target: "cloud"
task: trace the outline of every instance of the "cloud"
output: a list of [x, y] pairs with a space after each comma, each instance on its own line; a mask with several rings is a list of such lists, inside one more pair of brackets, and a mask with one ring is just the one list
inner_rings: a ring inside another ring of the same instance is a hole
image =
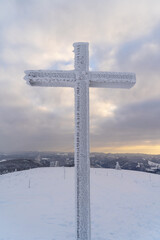
[[160, 76], [159, 64], [160, 56], [159, 51], [160, 47], [159, 43], [160, 39], [159, 29], [160, 19], [160, 5], [159, 1], [144, 0], [131, 2], [127, 0], [112, 0], [107, 1], [103, 0], [72, 1], [60, 0], [30, 0], [26, 1], [14, 0], [1, 0], [0, 5], [1, 12], [0, 17], [1, 36], [0, 43], [0, 125], [1, 132], [0, 141], [0, 150], [67, 150], [73, 150], [74, 124], [74, 96], [73, 89], [57, 88], [32, 88], [26, 85], [24, 79], [24, 69], [73, 69], [74, 61], [73, 62], [72, 43], [78, 41], [90, 41], [90, 70], [113, 71], [126, 71], [137, 72], [137, 83], [134, 88], [128, 91], [119, 89], [90, 89], [91, 131], [91, 137], [92, 149], [103, 146], [110, 145], [138, 144], [146, 141], [159, 142], [158, 122], [159, 116], [158, 106], [159, 102]]
[[128, 104], [124, 106], [117, 108], [114, 113], [114, 117], [110, 118], [106, 118], [96, 119], [96, 124], [97, 128], [95, 132], [92, 133], [93, 143], [93, 147], [96, 147], [97, 142], [101, 147], [106, 147], [110, 146], [114, 147], [121, 146], [130, 146], [139, 145], [143, 144], [144, 145], [148, 142], [160, 143], [160, 133], [159, 128], [160, 130], [160, 124], [159, 120], [160, 116], [160, 99], [151, 99], [153, 100], [148, 100], [140, 103]]

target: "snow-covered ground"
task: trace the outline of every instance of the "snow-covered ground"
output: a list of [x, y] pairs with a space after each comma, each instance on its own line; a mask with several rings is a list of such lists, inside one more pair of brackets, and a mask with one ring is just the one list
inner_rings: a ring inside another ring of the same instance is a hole
[[[41, 168], [25, 171], [12, 173], [0, 176], [0, 240], [74, 240], [75, 234], [75, 223], [74, 176], [74, 168]], [[155, 175], [147, 173], [129, 171], [105, 169], [91, 169], [91, 202], [92, 236], [92, 240], [160, 240], [160, 175]]]

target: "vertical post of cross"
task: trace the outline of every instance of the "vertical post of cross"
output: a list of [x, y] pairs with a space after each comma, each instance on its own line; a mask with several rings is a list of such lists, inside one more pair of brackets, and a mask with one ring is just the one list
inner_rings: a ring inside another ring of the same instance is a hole
[[76, 232], [77, 240], [90, 240], [90, 170], [89, 147], [89, 80], [88, 76], [89, 68], [89, 56], [88, 43], [73, 43], [75, 55], [75, 71], [76, 75], [75, 94], [75, 167], [76, 189]]
[[116, 72], [105, 72], [89, 71], [89, 53], [88, 48], [90, 44], [82, 42], [80, 43], [74, 43], [75, 61], [75, 69], [70, 71], [58, 70], [29, 70], [25, 71], [26, 75], [24, 79], [30, 86], [47, 87], [74, 87], [75, 91], [75, 168], [76, 190], [76, 232], [77, 240], [90, 240], [90, 171], [89, 148], [89, 87], [112, 88], [123, 88], [125, 89], [133, 87], [136, 82], [136, 76], [134, 73]]

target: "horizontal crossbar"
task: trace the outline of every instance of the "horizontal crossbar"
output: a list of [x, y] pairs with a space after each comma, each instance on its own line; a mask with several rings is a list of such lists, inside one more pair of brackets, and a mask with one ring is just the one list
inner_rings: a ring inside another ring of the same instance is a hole
[[55, 71], [49, 70], [29, 70], [25, 71], [25, 75], [26, 74], [24, 78], [29, 85], [34, 86], [59, 87], [74, 87], [74, 84], [76, 80], [74, 71], [63, 71], [59, 70]]
[[136, 82], [136, 76], [134, 73], [116, 72], [100, 72], [92, 71], [94, 72], [90, 72], [90, 87], [107, 88], [130, 88], [134, 86]]
[[[73, 71], [64, 71], [58, 70], [60, 71], [46, 70], [47, 71], [39, 70], [29, 70], [24, 72], [26, 73], [26, 74], [24, 78], [27, 82], [28, 84], [32, 86], [55, 87], [73, 87], [75, 86], [76, 78], [76, 73], [73, 69]], [[106, 88], [131, 88], [136, 82], [136, 77], [134, 73], [130, 73], [110, 72], [98, 72], [94, 71], [92, 72], [88, 72], [87, 77], [87, 78], [89, 82], [89, 87]]]

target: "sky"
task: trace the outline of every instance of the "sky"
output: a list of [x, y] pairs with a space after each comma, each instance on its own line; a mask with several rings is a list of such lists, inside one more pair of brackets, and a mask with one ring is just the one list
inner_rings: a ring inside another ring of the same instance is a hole
[[41, 69], [72, 70], [74, 67], [73, 42], [89, 42], [90, 60], [90, 70], [99, 71], [109, 71], [132, 72], [136, 73], [137, 83], [131, 90], [119, 89], [90, 89], [90, 151], [94, 152], [117, 153], [137, 153], [160, 154], [160, 25], [160, 0], [83, 0], [79, 1], [73, 0], [0, 0], [0, 120], [0, 152], [23, 151], [74, 151], [74, 90], [69, 88], [51, 88], [31, 87], [26, 84], [24, 79], [24, 71]]

